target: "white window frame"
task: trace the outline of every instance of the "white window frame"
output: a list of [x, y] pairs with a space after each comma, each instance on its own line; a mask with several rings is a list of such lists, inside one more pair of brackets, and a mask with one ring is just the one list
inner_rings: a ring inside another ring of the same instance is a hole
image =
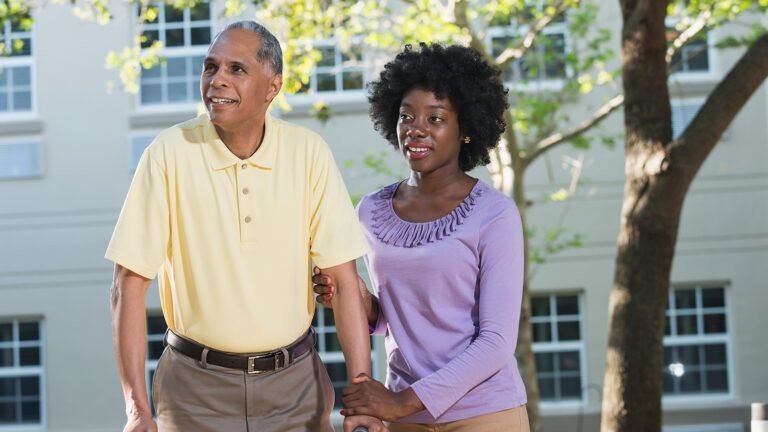
[[662, 426], [662, 432], [722, 432], [726, 431], [731, 432], [744, 432], [744, 427], [742, 423], [722, 423], [714, 424], [709, 423], [705, 424], [676, 425]]
[[[532, 349], [534, 353], [559, 353], [573, 351], [579, 351], [579, 371], [581, 382], [581, 391], [579, 399], [570, 399], [550, 400], [540, 399], [540, 406], [544, 409], [550, 409], [574, 407], [581, 407], [587, 404], [589, 384], [587, 374], [584, 317], [584, 302], [583, 293], [577, 292], [560, 292], [556, 293], [534, 293], [533, 297], [547, 297], [550, 305], [550, 315], [542, 317], [531, 317], [531, 326], [535, 323], [549, 323], [552, 334], [551, 342], [532, 342]], [[557, 322], [562, 321], [574, 321], [574, 317], [579, 322], [579, 341], [559, 341], [557, 335]], [[556, 308], [557, 297], [576, 296], [579, 309], [579, 315], [558, 315]], [[558, 375], [554, 379], [561, 379]]]
[[0, 172], [0, 183], [10, 181], [37, 179], [41, 178], [45, 176], [45, 162], [43, 142], [39, 136], [19, 136], [17, 137], [0, 139], [0, 146], [25, 144], [35, 147], [37, 152], [38, 158], [37, 162], [39, 167], [39, 171], [35, 173], [30, 173], [14, 176], [4, 176]]
[[[13, 348], [14, 352], [16, 366], [12, 367], [0, 367], [0, 377], [5, 378], [13, 377], [14, 378], [32, 376], [38, 376], [40, 385], [40, 423], [36, 424], [22, 424], [0, 425], [0, 431], [17, 431], [21, 432], [34, 431], [43, 431], [47, 429], [47, 408], [45, 366], [46, 362], [45, 349], [45, 327], [43, 318], [36, 318], [0, 319], [0, 323], [12, 323], [14, 335], [11, 342], [0, 342], [0, 346], [4, 348]], [[18, 366], [19, 362], [18, 356], [19, 348], [30, 347], [30, 346], [39, 347], [40, 351], [40, 365], [36, 366]], [[37, 342], [19, 341], [18, 324], [27, 322], [37, 322], [39, 326], [39, 331], [40, 337]]]
[[[726, 329], [725, 333], [715, 334], [703, 334], [678, 336], [672, 335], [663, 337], [663, 348], [685, 346], [699, 346], [716, 343], [721, 343], [725, 345], [725, 350], [727, 366], [726, 374], [728, 381], [728, 391], [717, 393], [699, 393], [667, 394], [662, 390], [662, 404], [665, 409], [671, 406], [710, 401], [720, 401], [733, 399], [735, 395], [733, 346], [731, 334], [732, 329], [730, 303], [728, 296], [729, 291], [727, 283], [699, 283], [695, 284], [681, 284], [673, 286], [669, 291], [668, 301], [671, 306], [675, 290], [695, 290], [697, 301], [695, 312], [699, 332], [703, 332], [703, 317], [704, 311], [711, 312], [723, 312], [725, 316], [725, 323]], [[719, 288], [723, 290], [724, 306], [720, 308], [703, 308], [701, 304], [701, 290]], [[675, 318], [677, 310], [669, 309], [670, 315], [670, 333], [674, 333], [677, 325]]]
[[[317, 351], [323, 363], [338, 363], [345, 364], [344, 356], [342, 351], [327, 351], [325, 347], [325, 341], [324, 336], [328, 334], [336, 334], [336, 325], [327, 325], [324, 321], [323, 307], [317, 304], [315, 311], [317, 318], [317, 325], [314, 326], [317, 337]], [[378, 356], [376, 354], [374, 344], [371, 344], [371, 368], [374, 380], [377, 378], [375, 371], [377, 370], [376, 365]], [[339, 414], [339, 410], [334, 407], [332, 417], [334, 421], [339, 421], [343, 417]], [[340, 401], [335, 402], [340, 403]]]
[[[184, 21], [180, 23], [174, 23], [169, 26], [165, 21], [165, 8], [174, 7], [170, 4], [162, 3], [163, 8], [159, 10], [156, 22], [144, 24], [144, 31], [158, 31], [158, 40], [162, 40], [164, 32], [169, 28], [183, 29], [185, 41], [191, 41], [190, 30], [194, 27], [206, 27], [202, 24], [207, 23], [211, 33], [211, 42], [215, 34], [215, 27], [216, 23], [213, 2], [204, 0], [203, 2], [209, 6], [209, 20], [190, 21], [190, 8], [183, 9]], [[146, 70], [142, 68], [142, 76], [138, 77], [139, 90], [135, 98], [135, 105], [138, 113], [176, 112], [181, 111], [196, 110], [202, 104], [201, 100], [181, 102], [167, 102], [167, 89], [169, 84], [167, 76], [160, 78], [161, 91], [165, 92], [164, 102], [149, 104], [143, 104], [141, 98], [142, 77]], [[205, 58], [209, 45], [187, 45], [183, 46], [163, 47], [158, 54], [166, 59], [175, 58], [188, 58], [198, 56]], [[153, 66], [153, 68], [166, 68], [166, 64]], [[152, 3], [151, 7], [157, 7], [158, 3]], [[198, 80], [202, 71], [202, 68], [198, 73]], [[193, 89], [193, 94], [200, 91]]]
[[[505, 82], [505, 84], [515, 90], [524, 92], [535, 91], [560, 91], [564, 86], [567, 78], [539, 78], [535, 79], [529, 79], [525, 82], [521, 79], [515, 79], [511, 82]], [[526, 35], [529, 30], [529, 25], [518, 26], [513, 22], [506, 26], [497, 26], [489, 27], [486, 33], [486, 46], [492, 50], [493, 44], [493, 39], [505, 37]], [[567, 17], [561, 22], [554, 22], [546, 26], [536, 38], [540, 38], [555, 34], [563, 35], [565, 55], [572, 49], [572, 41], [568, 30]], [[565, 73], [566, 77], [570, 77], [573, 73], [571, 68], [565, 63]], [[523, 59], [519, 59], [515, 61], [520, 61]], [[504, 72], [502, 71], [502, 79]]]
[[0, 122], [35, 119], [38, 115], [37, 108], [37, 83], [35, 53], [36, 45], [35, 35], [36, 29], [34, 25], [28, 32], [10, 32], [11, 24], [7, 19], [5, 22], [0, 22], [0, 26], [4, 26], [4, 31], [3, 36], [6, 40], [3, 42], [9, 43], [13, 35], [22, 34], [26, 36], [28, 34], [31, 47], [30, 54], [26, 56], [16, 56], [10, 57], [0, 56], [0, 74], [5, 73], [4, 69], [8, 68], [28, 66], [30, 69], [30, 109], [26, 111], [0, 111]]

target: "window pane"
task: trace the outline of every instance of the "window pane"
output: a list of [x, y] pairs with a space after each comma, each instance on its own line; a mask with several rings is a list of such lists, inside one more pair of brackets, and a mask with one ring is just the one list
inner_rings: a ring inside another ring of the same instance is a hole
[[704, 351], [705, 359], [704, 363], [707, 365], [727, 365], [725, 344], [720, 344], [718, 345], [708, 345], [704, 346]]
[[557, 322], [558, 334], [558, 340], [563, 341], [579, 340], [580, 338], [579, 321], [567, 321], [563, 322]]
[[342, 396], [341, 391], [347, 384], [347, 378], [346, 367], [344, 363], [334, 362], [325, 364], [327, 370], [334, 387], [335, 397], [335, 402], [334, 406], [338, 408], [342, 406]]
[[141, 94], [140, 96], [142, 104], [156, 104], [161, 103], [162, 93], [160, 84], [142, 84], [141, 89]]
[[[147, 334], [164, 334], [167, 328], [164, 318], [161, 316], [149, 316], [147, 319]], [[144, 137], [143, 143], [145, 143], [144, 147], [150, 143], [152, 138], [148, 137]], [[139, 137], [134, 139], [140, 139]]]
[[726, 319], [725, 314], [705, 314], [703, 318], [704, 322], [704, 333], [708, 334], [715, 333], [726, 333]]
[[707, 71], [709, 68], [708, 55], [705, 41], [690, 43], [689, 46], [684, 49], [684, 53], [687, 60], [686, 70], [691, 71]]
[[721, 288], [712, 288], [708, 289], [701, 289], [702, 297], [702, 306], [705, 308], [724, 307], [724, 290]]
[[541, 373], [552, 372], [554, 369], [554, 353], [535, 353], [535, 357], [537, 373]]
[[155, 41], [159, 40], [159, 34], [158, 30], [149, 30], [143, 32], [143, 38], [141, 44], [141, 48], [146, 48], [152, 45]]
[[550, 316], [550, 304], [549, 297], [536, 297], [531, 299], [532, 312], [532, 316]]
[[166, 69], [167, 67], [167, 77], [182, 77], [186, 76], [186, 65], [187, 57], [174, 57], [172, 58], [167, 58]]
[[14, 86], [29, 86], [31, 83], [31, 67], [16, 67], [11, 69], [12, 82]]
[[553, 378], [539, 378], [538, 380], [540, 393], [540, 397], [543, 399], [555, 399], [555, 384]]
[[186, 83], [172, 83], [168, 85], [168, 101], [172, 103], [176, 103], [188, 101], [187, 94], [187, 87]]
[[13, 109], [19, 111], [26, 111], [31, 110], [31, 92], [29, 91], [14, 92], [14, 98]]
[[198, 28], [191, 28], [191, 45], [208, 45], [211, 41], [211, 31], [209, 27], [202, 27]]
[[681, 346], [677, 348], [678, 354], [678, 362], [682, 363], [688, 371], [691, 366], [697, 366], [700, 364], [699, 351], [699, 346]]
[[13, 352], [12, 348], [2, 348], [0, 351], [0, 367], [14, 367], [14, 359]]
[[322, 308], [323, 313], [324, 325], [327, 326], [334, 326], [335, 324], [333, 313], [333, 310], [328, 308]]
[[37, 376], [31, 376], [29, 377], [24, 377], [20, 378], [21, 384], [21, 396], [40, 396], [40, 378]]
[[680, 392], [698, 392], [702, 390], [700, 378], [700, 374], [696, 372], [690, 372], [686, 371], [686, 373], [680, 377], [679, 381], [680, 385]]
[[163, 67], [158, 65], [153, 67], [149, 69], [142, 69], [141, 75], [142, 74], [141, 78], [142, 80], [149, 79], [157, 79], [161, 77], [162, 68]]
[[362, 72], [358, 71], [351, 71], [349, 72], [344, 72], [342, 76], [343, 82], [343, 90], [362, 89], [363, 87], [363, 76]]
[[557, 306], [557, 315], [576, 315], [579, 313], [578, 302], [578, 296], [561, 296], [556, 298]]
[[675, 290], [674, 297], [675, 295], [675, 309], [696, 309], [695, 290], [691, 289], [686, 289], [684, 290]]
[[16, 423], [16, 410], [15, 408], [16, 404], [11, 402], [0, 402], [0, 425], [7, 423]]
[[666, 316], [665, 319], [665, 325], [664, 334], [665, 336], [669, 336], [671, 333], [670, 319], [669, 316]]
[[148, 343], [147, 358], [153, 360], [159, 359], [163, 352], [165, 347], [162, 341], [152, 341]]
[[40, 403], [37, 401], [29, 401], [27, 402], [22, 402], [21, 407], [22, 413], [21, 411], [22, 416], [21, 421], [31, 423], [40, 421]]
[[10, 323], [1, 323], [0, 326], [0, 342], [7, 342], [12, 340], [13, 338], [13, 325]]
[[317, 91], [321, 92], [324, 91], [335, 91], [336, 89], [335, 75], [326, 73], [317, 73]]
[[321, 59], [318, 61], [317, 66], [336, 66], [335, 53], [335, 47], [329, 46], [319, 47], [318, 50], [321, 55]]
[[40, 327], [39, 323], [35, 322], [19, 323], [19, 339], [22, 341], [35, 341], [40, 339], [39, 331]]
[[572, 351], [570, 352], [563, 352], [559, 354], [559, 368], [561, 372], [569, 372], [573, 371], [578, 372], [580, 371], [580, 360], [578, 351]]
[[15, 397], [17, 393], [16, 390], [16, 384], [17, 378], [0, 378], [0, 398]]
[[547, 45], [544, 51], [544, 57], [546, 77], [550, 79], [565, 77], [565, 54], [565, 43], [564, 36], [559, 34], [552, 34], [547, 39]]
[[533, 323], [533, 342], [548, 342], [552, 340], [551, 329], [551, 323]]
[[210, 19], [210, 4], [206, 2], [202, 2], [197, 4], [194, 8], [190, 8], [190, 21], [205, 21]]
[[561, 379], [561, 398], [581, 398], [581, 381], [580, 377], [567, 377]]
[[664, 374], [663, 372], [663, 392], [666, 393], [672, 393], [674, 390], [674, 381], [673, 377], [669, 372], [665, 372]]
[[166, 39], [166, 47], [184, 46], [184, 29], [169, 29], [165, 31]]
[[682, 315], [676, 317], [677, 323], [677, 335], [690, 335], [698, 333], [697, 324], [697, 320], [695, 315]]
[[324, 335], [325, 343], [325, 352], [334, 351], [342, 351], [335, 332], [333, 333], [327, 333]]
[[708, 391], [728, 391], [728, 381], [727, 372], [723, 370], [724, 371], [710, 371], [706, 372], [707, 388]]
[[[0, 145], [0, 178], [15, 178], [20, 177], [33, 176], [41, 174], [39, 147], [36, 143], [16, 143], [12, 144], [6, 144]], [[0, 329], [0, 333], [4, 332]]]
[[9, 110], [9, 101], [8, 94], [3, 92], [0, 92], [0, 112], [7, 111]]
[[26, 347], [24, 348], [20, 348], [19, 353], [20, 362], [20, 366], [35, 366], [40, 365], [40, 347]]
[[164, 9], [165, 9], [165, 22], [183, 22], [183, 10], [178, 9], [170, 5], [166, 5]]

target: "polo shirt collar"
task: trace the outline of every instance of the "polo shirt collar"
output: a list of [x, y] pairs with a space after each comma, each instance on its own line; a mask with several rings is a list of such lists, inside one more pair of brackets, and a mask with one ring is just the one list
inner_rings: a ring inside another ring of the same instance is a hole
[[218, 170], [230, 167], [239, 163], [245, 162], [254, 167], [270, 170], [274, 167], [277, 154], [277, 143], [275, 137], [275, 123], [271, 116], [267, 113], [265, 117], [265, 133], [261, 144], [255, 153], [248, 159], [242, 160], [230, 151], [220, 138], [209, 118], [206, 116], [204, 124], [204, 130], [205, 142], [211, 147], [210, 158], [210, 165], [213, 170]]

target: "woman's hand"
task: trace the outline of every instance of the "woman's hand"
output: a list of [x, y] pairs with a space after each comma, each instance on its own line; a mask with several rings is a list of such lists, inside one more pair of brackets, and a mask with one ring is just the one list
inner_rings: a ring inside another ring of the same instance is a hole
[[363, 414], [379, 418], [388, 421], [394, 421], [423, 410], [425, 407], [411, 388], [398, 392], [393, 392], [389, 390], [381, 383], [372, 379], [364, 373], [352, 379], [352, 385], [344, 388], [342, 392], [343, 408], [340, 413], [346, 416], [359, 415]]
[[[321, 271], [318, 267], [314, 267], [313, 272], [314, 274], [312, 278], [314, 293], [318, 294], [315, 301], [327, 308], [332, 308], [332, 299], [335, 294], [336, 287], [333, 278], [329, 275], [321, 273]], [[371, 327], [375, 326], [378, 319], [379, 310], [378, 305], [369, 291], [364, 281], [358, 275], [358, 289], [361, 295], [368, 322]]]

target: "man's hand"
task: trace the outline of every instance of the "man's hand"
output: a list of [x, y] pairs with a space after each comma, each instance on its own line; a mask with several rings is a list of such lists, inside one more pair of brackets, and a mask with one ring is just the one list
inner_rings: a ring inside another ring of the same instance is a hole
[[343, 429], [344, 432], [353, 432], [356, 428], [361, 427], [366, 428], [368, 432], [389, 432], [389, 429], [384, 425], [382, 421], [374, 417], [362, 415], [358, 415], [344, 418]]
[[129, 418], [122, 432], [157, 432], [158, 428], [156, 424], [153, 420], [151, 415], [136, 415]]
[[348, 416], [365, 415], [374, 416], [383, 420], [394, 421], [420, 411], [425, 408], [413, 390], [409, 388], [400, 392], [393, 392], [389, 390], [381, 383], [364, 374], [360, 374], [352, 380], [352, 385], [343, 389], [342, 398], [344, 407], [341, 411], [342, 415]]

